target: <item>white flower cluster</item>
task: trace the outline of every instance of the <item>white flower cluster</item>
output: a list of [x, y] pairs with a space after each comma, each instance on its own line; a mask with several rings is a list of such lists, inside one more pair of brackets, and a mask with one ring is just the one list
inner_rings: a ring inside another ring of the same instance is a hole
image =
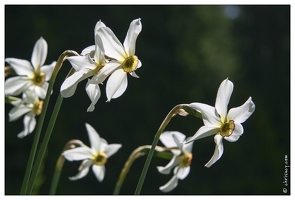
[[[41, 37], [36, 43], [34, 47], [31, 59], [31, 63], [26, 60], [14, 58], [6, 58], [5, 60], [10, 66], [17, 75], [6, 79], [5, 84], [5, 96], [8, 101], [11, 101], [11, 103], [14, 107], [9, 113], [9, 121], [14, 121], [25, 115], [23, 120], [24, 126], [23, 131], [18, 134], [18, 137], [22, 138], [31, 133], [35, 129], [36, 121], [35, 116], [40, 115], [42, 111], [43, 102], [42, 99], [44, 99], [46, 95], [48, 86], [48, 81], [50, 80], [52, 72], [56, 62], [55, 61], [48, 65], [44, 65], [47, 56], [48, 46], [46, 41]], [[18, 98], [17, 95], [22, 95], [22, 98]]]

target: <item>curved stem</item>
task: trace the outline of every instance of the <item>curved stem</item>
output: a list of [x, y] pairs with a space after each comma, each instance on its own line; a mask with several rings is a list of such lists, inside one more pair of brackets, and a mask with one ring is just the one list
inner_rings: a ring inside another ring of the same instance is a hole
[[61, 106], [63, 99], [61, 95], [60, 94], [57, 101], [52, 115], [46, 132], [43, 140], [39, 151], [36, 160], [36, 162], [33, 168], [32, 173], [27, 190], [27, 194], [31, 194], [33, 189], [34, 184], [38, 174], [40, 167], [46, 151], [48, 143], [50, 139], [53, 128], [55, 124], [56, 119], [58, 115], [59, 110]]
[[[116, 195], [120, 194], [119, 193], [126, 176], [129, 171], [130, 168], [135, 160], [140, 157], [145, 155], [150, 151], [151, 147], [151, 145], [145, 145], [139, 147], [132, 152], [125, 164], [121, 172], [118, 180], [113, 194]], [[176, 148], [168, 148], [157, 146], [156, 145], [155, 150], [158, 152], [162, 152], [158, 154], [154, 154], [154, 156], [156, 156], [167, 159], [171, 159], [172, 158], [172, 154], [171, 153], [163, 155], [164, 150], [165, 151], [169, 151], [173, 149], [178, 149]]]
[[34, 160], [38, 144], [45, 117], [49, 102], [51, 94], [52, 89], [58, 72], [61, 67], [63, 63], [69, 55], [79, 55], [79, 54], [73, 51], [67, 50], [61, 54], [56, 64], [52, 73], [51, 80], [50, 78], [49, 84], [44, 102], [43, 109], [37, 124], [36, 131], [29, 158], [26, 170], [21, 189], [20, 194], [26, 194], [27, 189], [31, 172], [33, 165]]
[[153, 141], [152, 146], [147, 157], [145, 164], [140, 177], [135, 193], [135, 195], [139, 195], [141, 191], [142, 186], [147, 173], [153, 154], [159, 139], [161, 134], [172, 118], [173, 117], [179, 113], [183, 107], [188, 106], [185, 104], [180, 104], [176, 106], [171, 110], [163, 121], [156, 134]]
[[[53, 179], [51, 185], [49, 194], [52, 195], [53, 195], [57, 192], [56, 191], [60, 176], [63, 166], [65, 159], [63, 155], [61, 154], [58, 159], [56, 165], [54, 174]], [[66, 151], [64, 150], [75, 148], [79, 146], [83, 146], [85, 144], [79, 140], [70, 140], [65, 146], [62, 152]]]

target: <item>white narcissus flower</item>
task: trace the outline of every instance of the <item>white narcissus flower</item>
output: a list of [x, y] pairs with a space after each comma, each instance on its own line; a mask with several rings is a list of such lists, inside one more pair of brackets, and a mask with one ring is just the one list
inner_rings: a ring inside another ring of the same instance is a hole
[[122, 144], [108, 144], [106, 140], [100, 137], [94, 128], [90, 125], [86, 123], [86, 127], [88, 134], [90, 142], [90, 147], [83, 145], [79, 147], [64, 151], [62, 155], [69, 161], [82, 161], [82, 162], [79, 168], [79, 173], [75, 176], [70, 178], [70, 180], [76, 180], [80, 179], [84, 177], [88, 174], [89, 169], [91, 166], [94, 173], [99, 182], [103, 181], [105, 174], [105, 164], [108, 158], [118, 151]]
[[23, 120], [24, 126], [24, 127], [23, 131], [18, 134], [18, 138], [22, 138], [33, 132], [33, 129], [34, 131], [36, 125], [36, 121], [35, 117], [41, 114], [43, 106], [43, 101], [39, 99], [34, 91], [30, 90], [26, 90], [23, 94], [23, 99], [19, 99], [15, 101], [12, 101], [11, 104], [15, 106], [15, 107], [10, 110], [9, 115], [9, 121], [14, 121], [18, 119], [22, 116], [25, 115]]
[[166, 131], [161, 134], [160, 139], [163, 144], [168, 148], [179, 148], [171, 151], [174, 155], [170, 162], [164, 167], [160, 166], [157, 167], [159, 172], [163, 174], [169, 174], [174, 167], [173, 174], [174, 172], [174, 174], [172, 178], [164, 185], [159, 188], [160, 190], [164, 192], [168, 192], [174, 189], [178, 184], [178, 179], [182, 180], [189, 174], [192, 157], [192, 153], [193, 142], [186, 144], [182, 143], [185, 141], [185, 135], [179, 132], [175, 131]]
[[[83, 56], [74, 56], [67, 58], [67, 59], [75, 70], [75, 73], [70, 76], [65, 80], [61, 86], [61, 91], [60, 89], [61, 94], [64, 98], [71, 97], [75, 93], [78, 83], [90, 77], [93, 78], [89, 79], [86, 85], [86, 91], [91, 101], [91, 104], [86, 111], [91, 112], [94, 110], [96, 102], [97, 102], [101, 95], [101, 92], [99, 86], [115, 69], [117, 67], [113, 64], [107, 62], [103, 53], [100, 49], [95, 39], [95, 45], [90, 46], [84, 49], [81, 54]], [[100, 21], [95, 25], [94, 33], [96, 33], [98, 29], [106, 25]]]
[[14, 96], [20, 94], [29, 88], [35, 92], [39, 98], [43, 99], [45, 98], [48, 86], [48, 82], [50, 79], [54, 66], [56, 62], [55, 61], [49, 65], [44, 65], [47, 56], [47, 52], [48, 46], [46, 41], [41, 37], [35, 44], [32, 55], [31, 62], [22, 59], [12, 58], [5, 58], [5, 62], [9, 63], [9, 64], [19, 76], [8, 78], [5, 82], [5, 95], [7, 96], [11, 95]]
[[215, 108], [206, 104], [198, 103], [193, 103], [189, 104], [190, 107], [200, 112], [201, 112], [204, 124], [191, 138], [185, 142], [190, 142], [196, 140], [209, 136], [214, 135], [214, 140], [216, 144], [214, 153], [212, 157], [206, 165], [204, 166], [209, 167], [217, 161], [222, 156], [223, 152], [223, 145], [222, 140], [224, 139], [230, 142], [236, 142], [243, 133], [243, 126], [240, 124], [245, 121], [251, 116], [255, 109], [255, 105], [251, 98], [251, 97], [242, 105], [239, 107], [233, 108], [228, 111], [228, 105], [233, 89], [233, 84], [229, 79], [225, 79], [221, 84], [218, 90], [215, 104]]
[[106, 27], [103, 27], [97, 30], [96, 38], [99, 46], [102, 50], [106, 56], [112, 59], [109, 63], [117, 67], [116, 68], [109, 78], [107, 82], [106, 89], [107, 101], [109, 101], [113, 98], [117, 98], [121, 96], [125, 91], [128, 85], [127, 76], [128, 73], [134, 77], [138, 77], [135, 72], [136, 69], [141, 67], [141, 62], [135, 54], [135, 48], [137, 36], [138, 36], [142, 29], [142, 25], [140, 19], [134, 19], [131, 23], [129, 28], [125, 39], [123, 45], [121, 43], [117, 38], [110, 28]]

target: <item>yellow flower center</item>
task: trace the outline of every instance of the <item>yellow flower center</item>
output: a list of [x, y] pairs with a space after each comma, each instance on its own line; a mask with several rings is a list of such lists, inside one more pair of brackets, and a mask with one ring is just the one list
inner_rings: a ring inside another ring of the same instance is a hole
[[235, 128], [235, 125], [233, 120], [230, 120], [229, 122], [222, 124], [222, 126], [220, 128], [220, 135], [224, 137], [229, 137], [233, 132]]
[[185, 152], [181, 155], [180, 156], [181, 161], [180, 166], [183, 167], [187, 167], [191, 165], [192, 157], [193, 157], [192, 153], [189, 153]]
[[41, 72], [35, 72], [33, 77], [32, 80], [34, 85], [41, 86], [44, 84], [45, 80], [45, 73]]
[[128, 57], [123, 61], [122, 66], [123, 70], [128, 73], [135, 71], [138, 65], [138, 60], [137, 56], [130, 56]]
[[39, 102], [35, 102], [33, 106], [33, 111], [37, 116], [41, 114], [43, 107], [43, 105], [44, 101], [37, 101]]
[[94, 164], [96, 165], [100, 165], [100, 166], [105, 164], [107, 161], [107, 155], [103, 152], [98, 152], [94, 159], [92, 160], [94, 160]]

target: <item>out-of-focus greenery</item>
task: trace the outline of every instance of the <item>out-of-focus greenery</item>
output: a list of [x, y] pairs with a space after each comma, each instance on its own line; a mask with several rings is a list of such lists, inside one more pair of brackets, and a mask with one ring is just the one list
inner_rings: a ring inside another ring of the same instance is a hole
[[[38, 194], [48, 194], [57, 158], [68, 140], [79, 139], [89, 146], [85, 123], [89, 123], [110, 143], [122, 143], [122, 148], [107, 161], [105, 180], [99, 183], [91, 170], [85, 178], [71, 182], [67, 177], [76, 175], [80, 162], [70, 162], [66, 161], [60, 178], [57, 194], [112, 194], [119, 174], [125, 162], [132, 151], [142, 145], [150, 145], [159, 126], [166, 115], [174, 106], [181, 103], [202, 102], [214, 106], [217, 90], [222, 80], [228, 77], [234, 84], [234, 90], [228, 108], [242, 105], [251, 96], [256, 106], [256, 111], [243, 125], [245, 134], [235, 143], [224, 141], [224, 154], [212, 167], [207, 168], [203, 166], [211, 157], [215, 147], [213, 136], [194, 141], [193, 158], [190, 174], [183, 180], [179, 181], [177, 188], [168, 194], [210, 195], [215, 194], [283, 194], [285, 165], [285, 155], [290, 156], [290, 6], [286, 5], [261, 6], [241, 5], [237, 6], [199, 5], [141, 5], [109, 5], [43, 6], [31, 5], [27, 6], [5, 5], [5, 58], [12, 57], [30, 60], [33, 47], [36, 41], [42, 36], [48, 43], [48, 54], [46, 64], [56, 60], [64, 50], [73, 50], [80, 52], [86, 47], [94, 44], [94, 26], [100, 19], [113, 30], [119, 40], [123, 42], [130, 23], [134, 18], [141, 18], [143, 27], [136, 44], [136, 54], [144, 65], [136, 71], [140, 78], [128, 77], [128, 87], [125, 93], [117, 99], [106, 102], [105, 85], [101, 87], [102, 95], [93, 113], [86, 112], [90, 102], [85, 90], [86, 80], [80, 83], [74, 96], [64, 100], [48, 148], [38, 190]], [[22, 118], [14, 122], [8, 122], [8, 113], [12, 106], [5, 104], [5, 194], [19, 194], [34, 136], [34, 133], [22, 139], [17, 138], [17, 134], [23, 129]], [[155, 166], [166, 165], [168, 161], [155, 157], [151, 163], [141, 194], [165, 194], [158, 189], [173, 176], [159, 174]], [[204, 124], [200, 119], [191, 116], [185, 117], [175, 116], [165, 130], [179, 131], [190, 137]], [[135, 161], [121, 189], [121, 194], [133, 194], [146, 158], [145, 156]], [[44, 133], [59, 90], [60, 86], [71, 66], [66, 61], [55, 84], [44, 128]]]

